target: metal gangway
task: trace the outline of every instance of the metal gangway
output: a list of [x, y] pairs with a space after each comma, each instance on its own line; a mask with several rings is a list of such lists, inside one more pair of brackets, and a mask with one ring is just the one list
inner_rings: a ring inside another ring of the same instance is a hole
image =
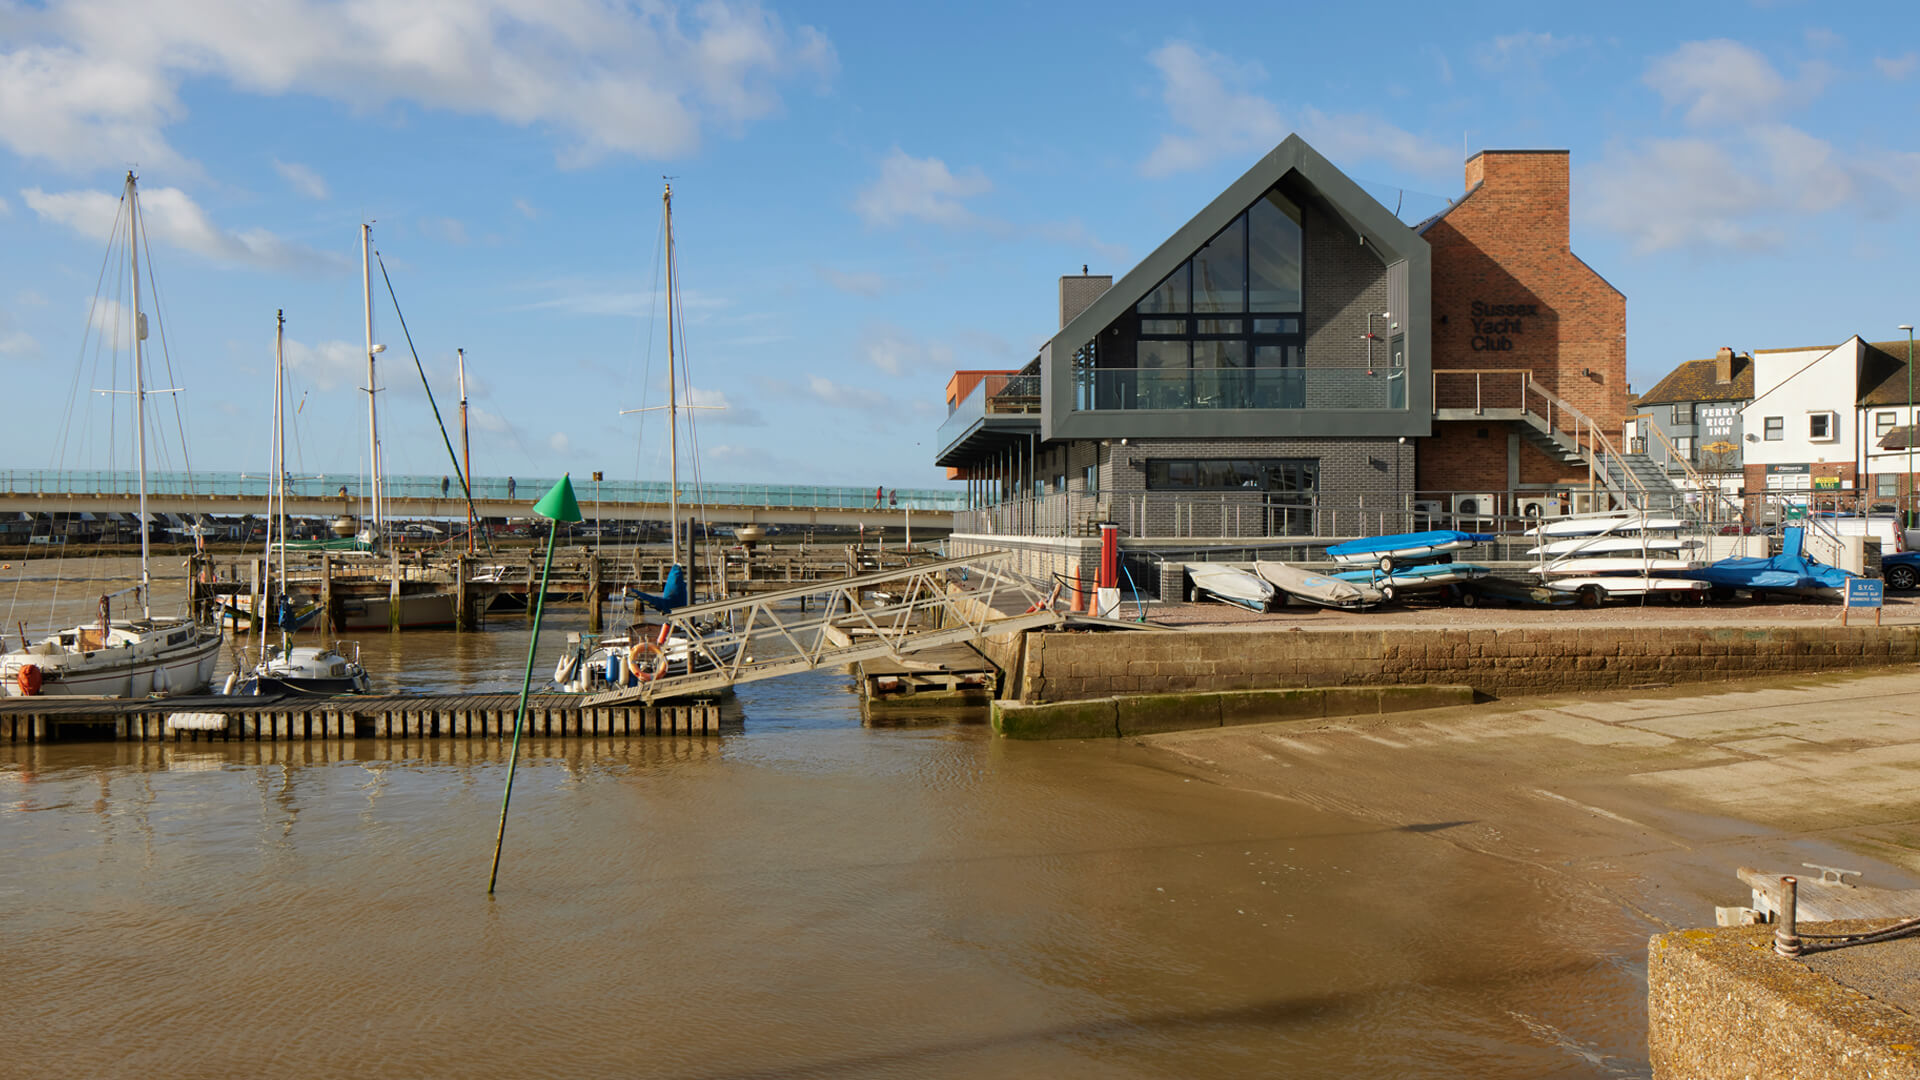
[[[679, 608], [664, 618], [668, 635], [680, 635], [691, 644], [686, 671], [588, 695], [583, 703], [589, 707], [640, 703], [712, 692], [729, 686], [882, 657], [900, 658], [916, 651], [1002, 634], [1061, 625], [1065, 616], [1051, 608], [1052, 596], [1005, 568], [1013, 553], [995, 551], [811, 584], [743, 599], [713, 601]], [[1016, 608], [1016, 614], [1001, 614], [995, 602]]]

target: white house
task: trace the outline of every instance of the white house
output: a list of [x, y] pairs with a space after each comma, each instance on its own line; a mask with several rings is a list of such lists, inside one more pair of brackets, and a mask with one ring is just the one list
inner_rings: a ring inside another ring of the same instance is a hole
[[1836, 346], [1754, 351], [1754, 399], [1741, 410], [1747, 493], [1777, 493], [1799, 503], [1825, 492], [1837, 497], [1903, 494], [1906, 454], [1880, 448], [1890, 433], [1915, 421], [1904, 396], [1906, 362], [1883, 346], [1866, 342], [1857, 335]]

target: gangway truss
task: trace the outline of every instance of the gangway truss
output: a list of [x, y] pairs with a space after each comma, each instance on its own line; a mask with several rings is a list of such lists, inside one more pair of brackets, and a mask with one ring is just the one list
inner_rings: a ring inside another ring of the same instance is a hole
[[[999, 550], [800, 586], [741, 599], [712, 601], [679, 608], [664, 618], [668, 634], [681, 636], [691, 643], [691, 670], [585, 696], [587, 707], [640, 703], [712, 692], [734, 685], [882, 657], [900, 658], [916, 651], [1002, 634], [1060, 625], [1064, 617], [1051, 606], [1052, 597], [1004, 567], [1013, 553]], [[1010, 601], [1018, 614], [1000, 614], [995, 606]], [[795, 607], [818, 597], [821, 603]]]

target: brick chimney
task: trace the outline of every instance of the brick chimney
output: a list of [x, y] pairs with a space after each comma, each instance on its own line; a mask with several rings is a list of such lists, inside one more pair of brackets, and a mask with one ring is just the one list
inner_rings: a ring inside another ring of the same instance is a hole
[[1715, 380], [1717, 384], [1725, 385], [1733, 382], [1733, 373], [1734, 351], [1729, 347], [1721, 347], [1718, 351], [1715, 362]]
[[1526, 223], [1526, 231], [1535, 237], [1544, 232], [1558, 237], [1561, 250], [1566, 250], [1569, 234], [1570, 150], [1485, 150], [1468, 159], [1465, 166], [1465, 188], [1473, 199], [1491, 202], [1502, 212]]
[[1087, 267], [1083, 264], [1082, 275], [1066, 275], [1059, 278], [1060, 328], [1064, 327], [1102, 295], [1113, 283], [1112, 275], [1092, 275], [1087, 273]]

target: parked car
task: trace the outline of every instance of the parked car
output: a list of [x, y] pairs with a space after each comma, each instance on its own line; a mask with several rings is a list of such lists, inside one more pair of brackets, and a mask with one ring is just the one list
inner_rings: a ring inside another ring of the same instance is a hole
[[1882, 559], [1882, 574], [1887, 588], [1894, 590], [1907, 591], [1920, 587], [1920, 551], [1909, 551], [1884, 555]]

